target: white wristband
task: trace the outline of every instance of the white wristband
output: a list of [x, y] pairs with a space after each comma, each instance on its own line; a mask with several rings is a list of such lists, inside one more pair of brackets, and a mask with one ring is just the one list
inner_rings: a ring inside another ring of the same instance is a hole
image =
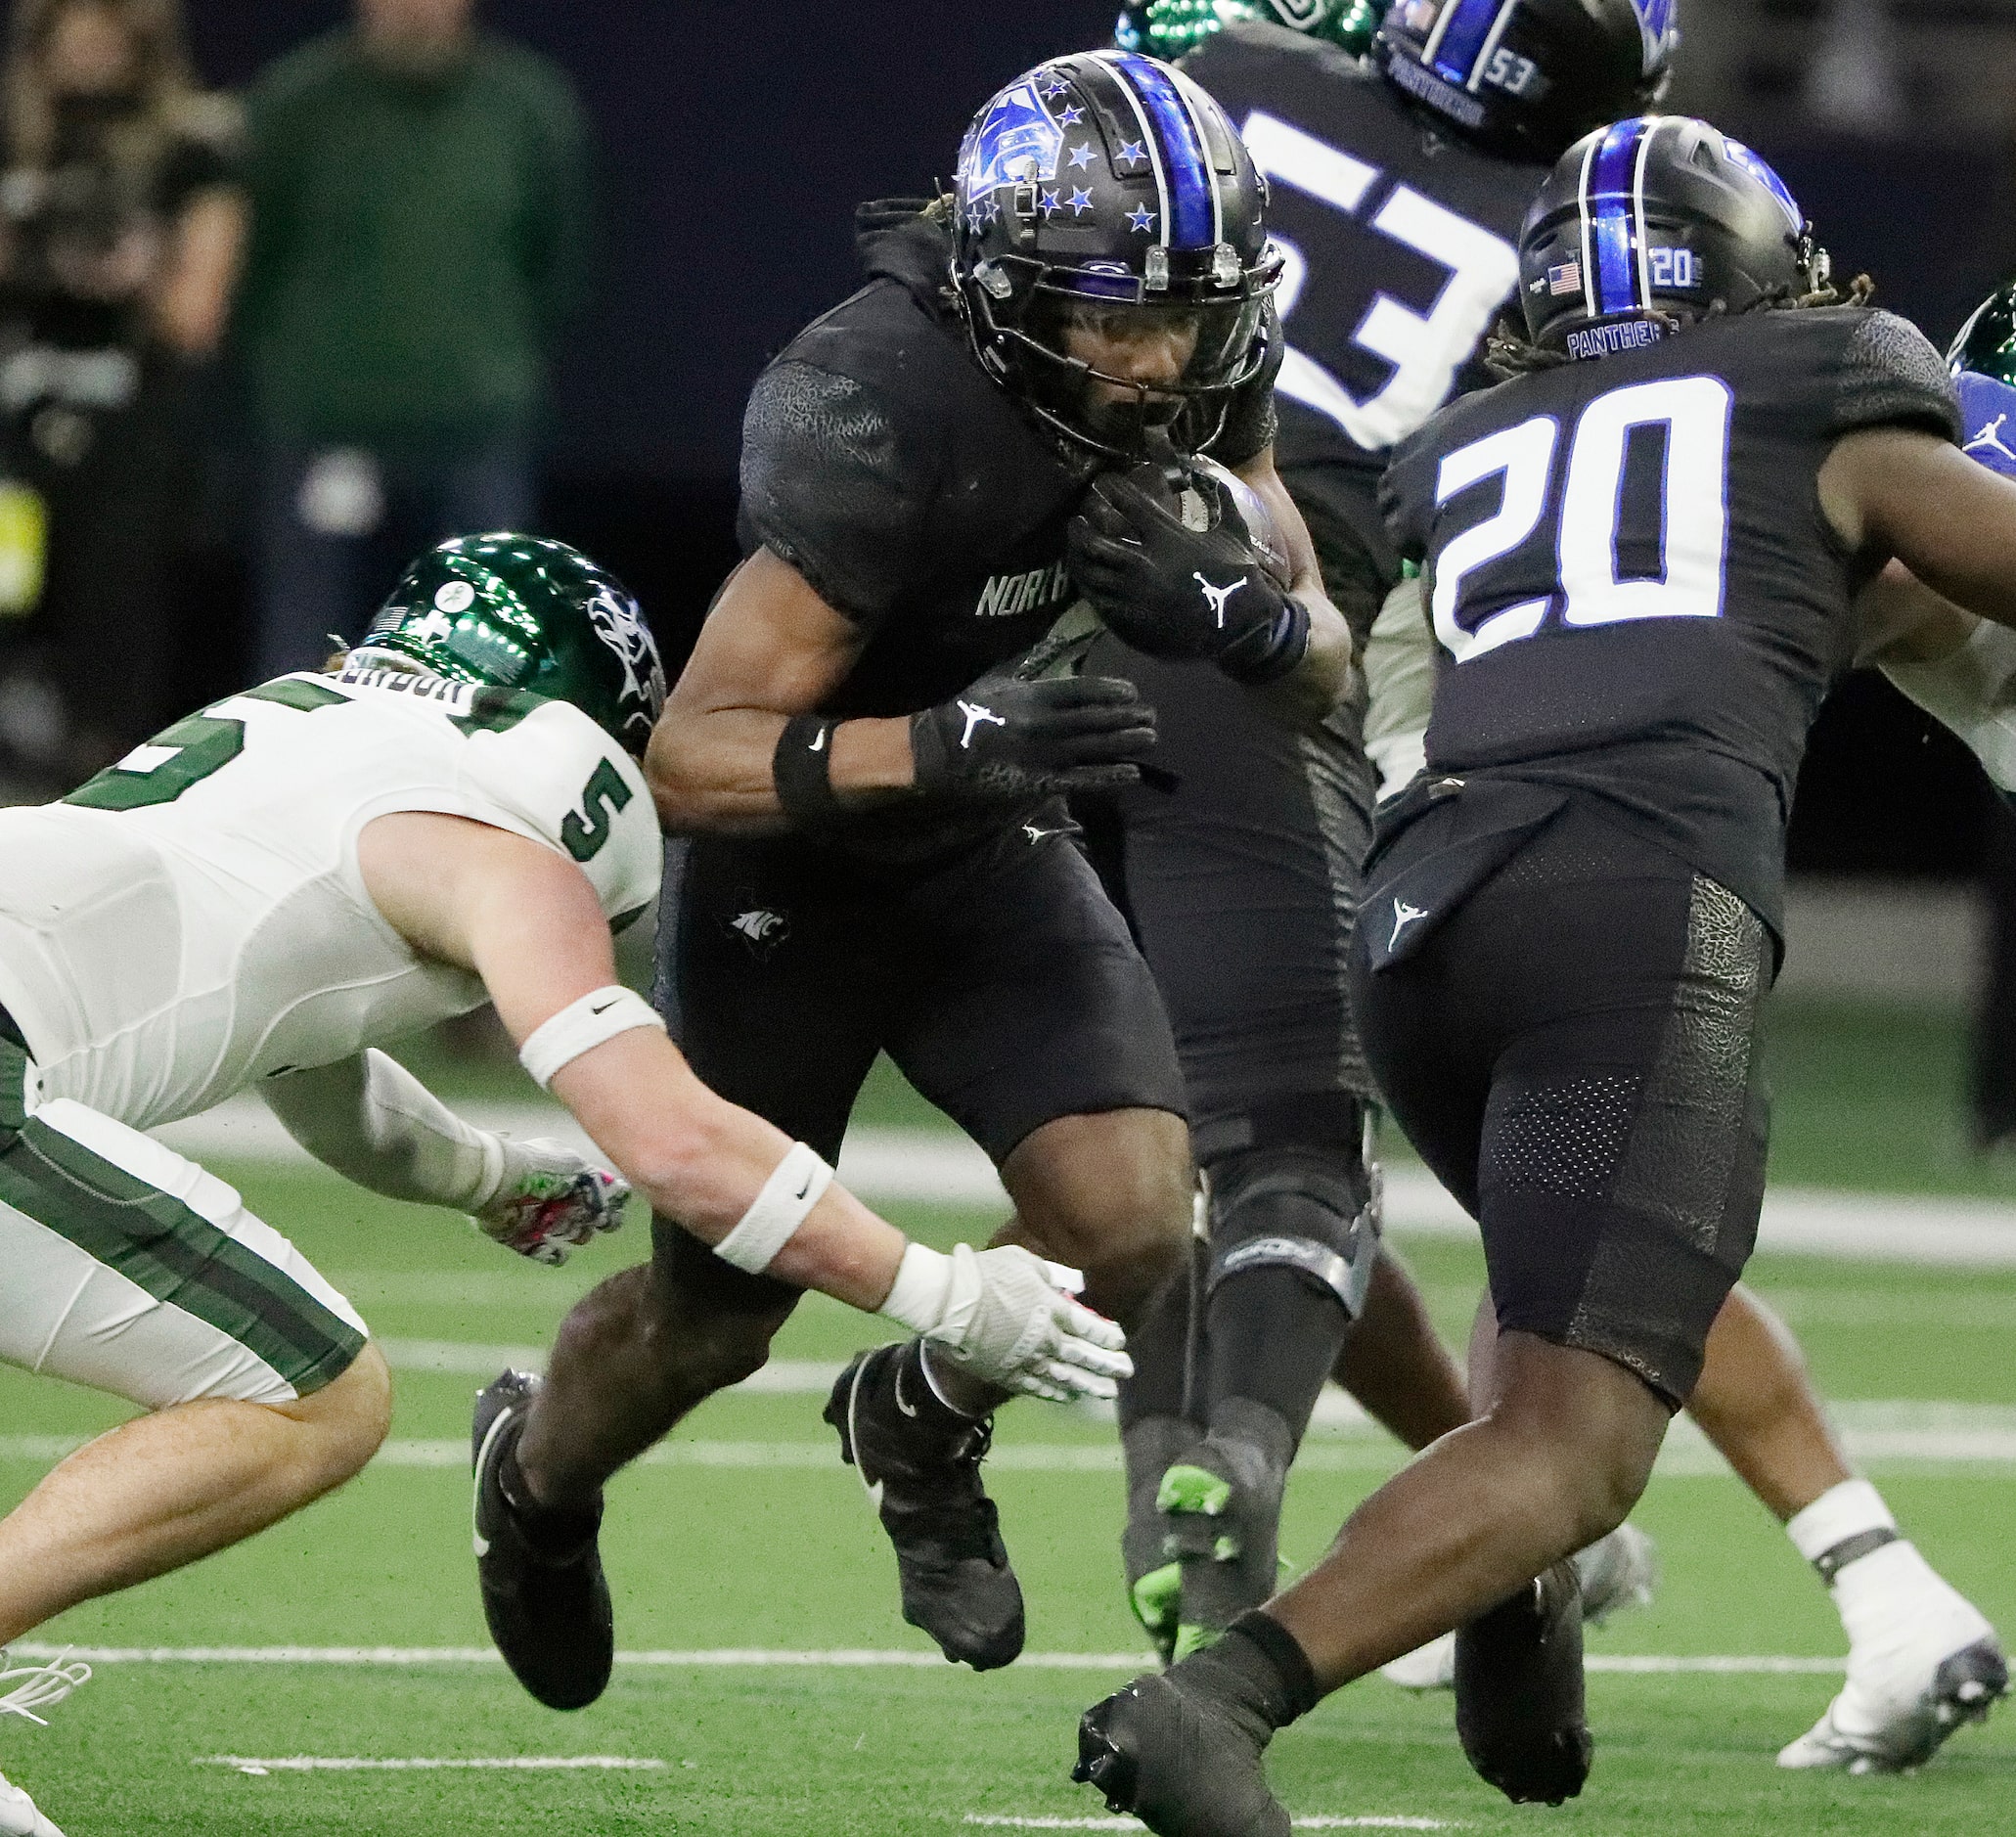
[[665, 1032], [665, 1020], [640, 996], [625, 987], [611, 985], [587, 994], [550, 1017], [523, 1042], [518, 1056], [525, 1070], [542, 1089], [548, 1088], [558, 1072], [590, 1050], [624, 1032], [650, 1026]]
[[928, 1334], [943, 1324], [954, 1282], [956, 1268], [954, 1258], [913, 1241], [907, 1246], [889, 1293], [876, 1313], [916, 1333]]
[[714, 1247], [714, 1254], [735, 1267], [756, 1276], [765, 1272], [818, 1203], [833, 1178], [833, 1170], [807, 1145], [799, 1142], [791, 1146], [735, 1228]]

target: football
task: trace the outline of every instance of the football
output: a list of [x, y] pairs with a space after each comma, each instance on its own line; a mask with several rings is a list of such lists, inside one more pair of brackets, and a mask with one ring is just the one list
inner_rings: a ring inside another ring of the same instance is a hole
[[[1012, 668], [1015, 680], [1032, 681], [1081, 674], [1090, 650], [1106, 628], [1092, 605], [1082, 598], [1072, 602], [1044, 636]], [[1265, 571], [1282, 588], [1290, 585], [1293, 569], [1286, 542], [1271, 507], [1243, 480], [1217, 461], [1201, 458], [1190, 462], [1192, 474], [1207, 473], [1225, 488], [1227, 499], [1241, 521]], [[1213, 526], [1213, 504], [1188, 482], [1175, 495], [1179, 512], [1187, 527], [1203, 531]]]

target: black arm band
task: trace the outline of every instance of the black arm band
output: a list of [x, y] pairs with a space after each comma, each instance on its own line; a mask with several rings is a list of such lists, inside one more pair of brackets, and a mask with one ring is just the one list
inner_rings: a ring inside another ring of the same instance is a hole
[[815, 832], [829, 828], [841, 813], [829, 777], [833, 732], [840, 723], [828, 717], [810, 714], [791, 718], [782, 731], [773, 757], [774, 785], [781, 809], [795, 829]]

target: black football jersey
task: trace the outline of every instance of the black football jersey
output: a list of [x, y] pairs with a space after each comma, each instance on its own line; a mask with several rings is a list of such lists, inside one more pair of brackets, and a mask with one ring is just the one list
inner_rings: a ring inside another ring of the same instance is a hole
[[[1065, 530], [1100, 462], [1047, 429], [982, 372], [947, 292], [950, 234], [901, 202], [863, 208], [860, 245], [870, 284], [798, 335], [758, 378], [744, 421], [739, 534], [745, 554], [765, 546], [793, 565], [826, 603], [864, 628], [868, 643], [854, 669], [819, 711], [841, 716], [895, 716], [935, 705], [1038, 641], [1076, 595], [1065, 569]], [[1274, 437], [1273, 362], [1210, 421], [1210, 454], [1234, 467], [1262, 452]], [[879, 833], [901, 854], [904, 842], [1002, 827], [1013, 814], [946, 817], [893, 804], [849, 821], [865, 847]]]
[[1456, 401], [1398, 448], [1384, 482], [1389, 521], [1402, 552], [1423, 560], [1442, 664], [1426, 744], [1431, 772], [1488, 774], [1586, 789], [1779, 925], [1784, 828], [1810, 725], [1833, 678], [1852, 658], [1851, 604], [1868, 564], [1846, 551], [1819, 509], [1816, 477], [1835, 440], [1858, 427], [1903, 424], [1957, 440], [1955, 397], [1941, 360], [1916, 328], [1887, 313], [1839, 306], [1708, 319], [1653, 344], [1531, 374]]
[[1269, 228], [1288, 259], [1277, 297], [1289, 346], [1277, 383], [1277, 460], [1298, 497], [1312, 489], [1350, 500], [1340, 507], [1375, 547], [1383, 547], [1376, 510], [1376, 483], [1392, 446], [1418, 427], [1455, 393], [1489, 383], [1480, 362], [1483, 339], [1517, 288], [1519, 224], [1549, 167], [1492, 157], [1437, 128], [1371, 67], [1334, 46], [1274, 25], [1239, 23], [1214, 36], [1184, 66], [1227, 110], [1270, 182]]

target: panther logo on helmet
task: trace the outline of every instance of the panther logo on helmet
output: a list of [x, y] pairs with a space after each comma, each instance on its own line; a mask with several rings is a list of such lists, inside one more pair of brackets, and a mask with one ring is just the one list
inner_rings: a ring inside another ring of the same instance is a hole
[[665, 701], [667, 688], [655, 645], [633, 600], [605, 585], [599, 587], [585, 608], [593, 630], [619, 661], [624, 676], [619, 704], [628, 711], [623, 719], [626, 732], [641, 725], [646, 739]]

